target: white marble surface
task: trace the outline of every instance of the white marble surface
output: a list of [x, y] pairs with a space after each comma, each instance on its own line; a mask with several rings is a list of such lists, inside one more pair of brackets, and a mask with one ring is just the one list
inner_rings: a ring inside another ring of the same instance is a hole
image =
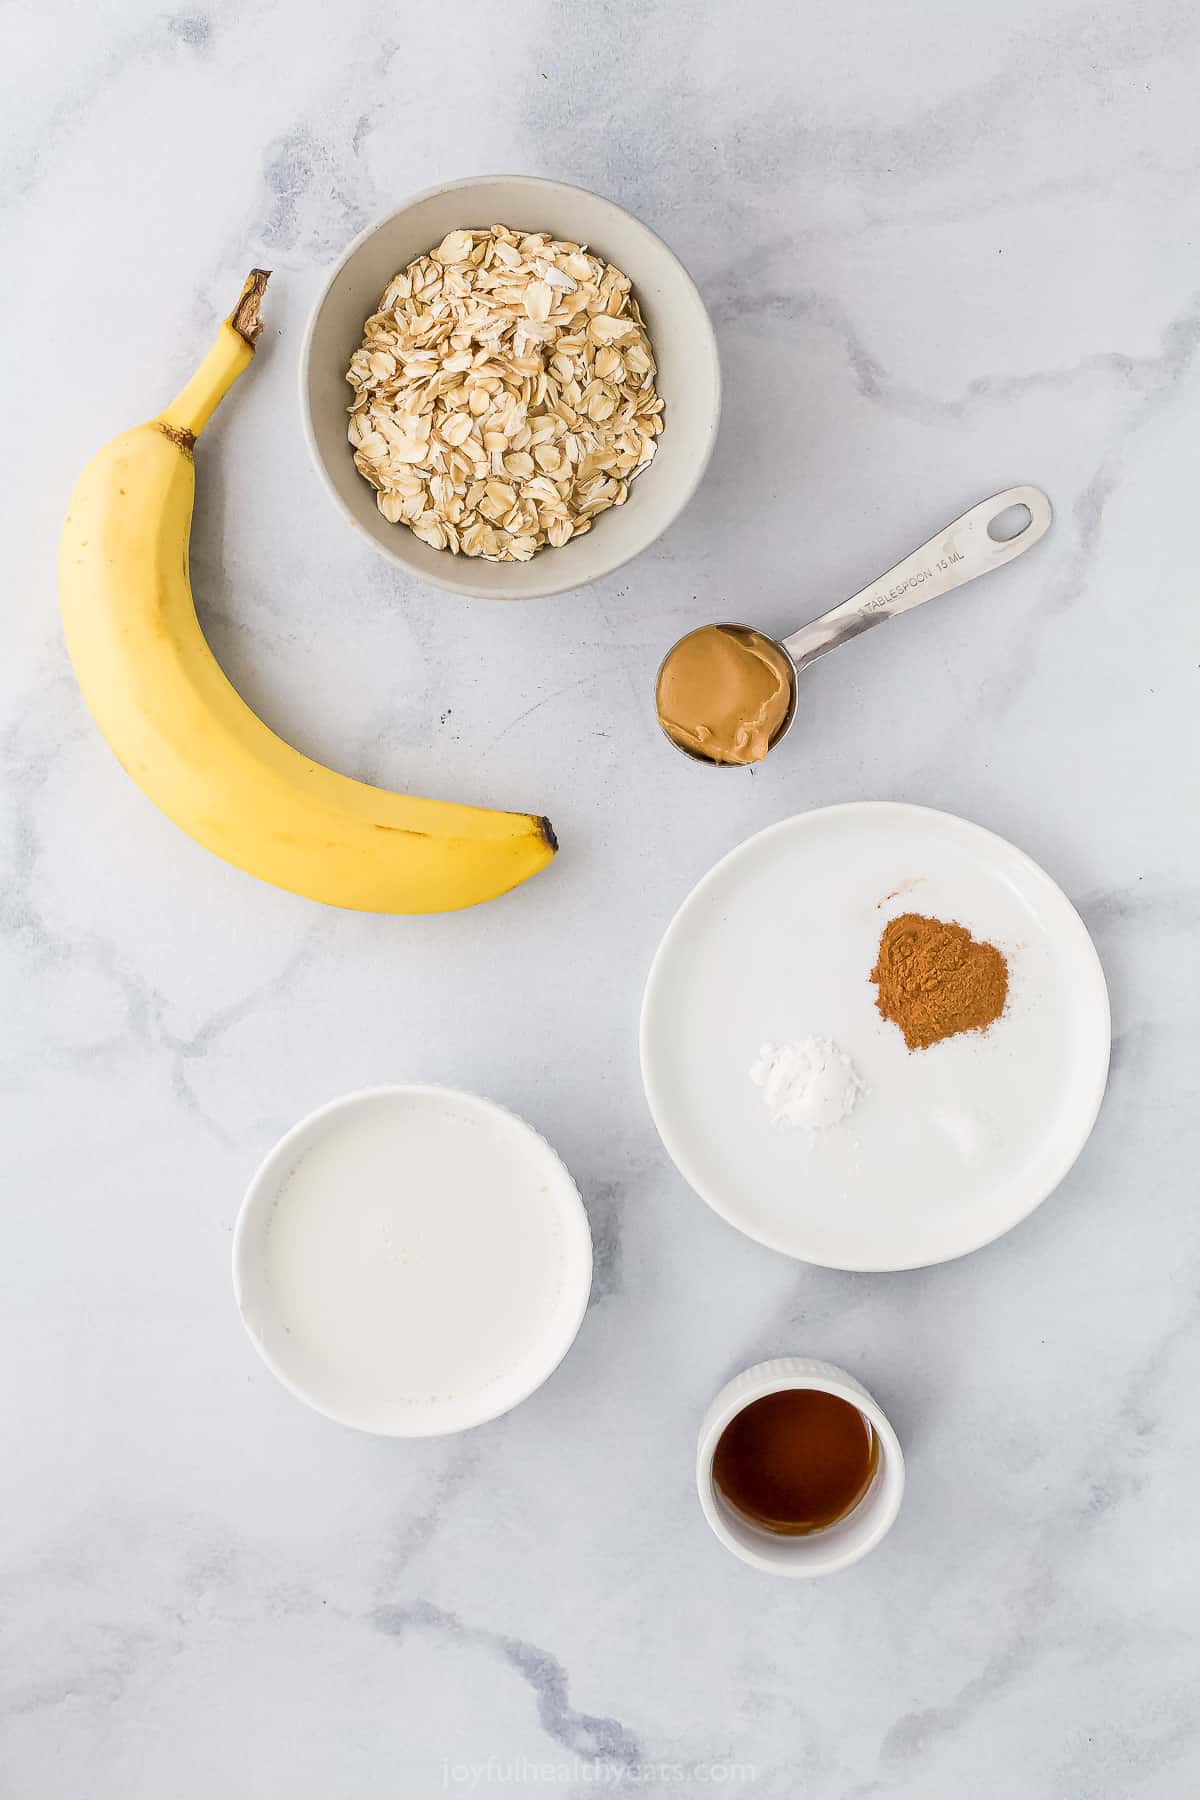
[[[1200, 1781], [1197, 1315], [1198, 633], [1194, 572], [1200, 345], [1196, 263], [1200, 26], [1185, 0], [692, 3], [393, 6], [308, 0], [181, 11], [125, 0], [102, 9], [13, 3], [4, 11], [5, 463], [3, 1134], [0, 1553], [5, 1660], [0, 1788], [22, 1799], [372, 1798], [508, 1785], [557, 1792], [660, 1790], [916, 1800], [1174, 1800]], [[810, 1271], [739, 1238], [690, 1196], [658, 1146], [641, 1098], [633, 1030], [642, 978], [661, 928], [697, 875], [743, 835], [800, 808], [857, 797], [903, 797], [964, 813], [1025, 845], [1076, 897], [1099, 943], [1115, 1002], [1114, 1077], [1095, 1137], [1059, 1195], [1005, 1241], [954, 1266], [889, 1278]], [[306, 463], [294, 398], [300, 331], [325, 266], [361, 223], [435, 180], [499, 167], [594, 185], [647, 218], [689, 263], [718, 321], [729, 403], [713, 469], [687, 516], [650, 554], [592, 591], [510, 610], [407, 585], [344, 532]], [[242, 1336], [227, 1278], [231, 1228], [245, 1180], [276, 1134], [317, 1102], [356, 1085], [410, 1076], [477, 1087], [525, 1113], [558, 1145], [584, 1189], [598, 1248], [594, 1301], [575, 1349], [548, 1387], [510, 1417], [453, 1442], [407, 1445], [361, 1438], [311, 1416], [275, 1385]], [[193, 847], [127, 783], [83, 713], [57, 633], [52, 556], [68, 485], [92, 448], [166, 399], [254, 262], [274, 267], [263, 358], [205, 441], [193, 569], [205, 623], [232, 676], [277, 728], [339, 767], [419, 791], [545, 809], [565, 846], [555, 868], [506, 901], [459, 916], [411, 920], [336, 915], [254, 883]], [[694, 1504], [690, 1456], [700, 1410], [731, 1371], [787, 1350], [838, 1359], [878, 1392], [910, 1449], [907, 1505], [887, 1546], [854, 1572], [809, 1587], [770, 1582], [720, 1553]], [[981, 494], [1020, 479], [1043, 483], [1060, 508], [1052, 538], [1015, 568], [844, 650], [811, 676], [793, 743], [756, 775], [710, 778], [657, 739], [648, 687], [660, 650], [682, 627], [730, 611], [784, 629], [837, 600]]]

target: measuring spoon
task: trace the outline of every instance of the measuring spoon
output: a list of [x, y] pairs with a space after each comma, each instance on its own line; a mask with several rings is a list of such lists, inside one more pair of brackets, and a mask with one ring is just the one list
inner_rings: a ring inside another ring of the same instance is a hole
[[[796, 715], [797, 675], [817, 659], [849, 639], [1012, 561], [1041, 540], [1053, 521], [1050, 499], [1037, 487], [1022, 484], [980, 502], [863, 590], [782, 640], [775, 640], [754, 628], [723, 623], [715, 629], [751, 631], [781, 654], [790, 670], [790, 697], [787, 711], [767, 746], [769, 753], [788, 732]], [[675, 747], [696, 761], [723, 767], [747, 766], [714, 758], [678, 742], [665, 725], [660, 708], [658, 721]], [[714, 626], [703, 626], [681, 638], [662, 661], [656, 682], [656, 698], [660, 693], [664, 670], [683, 644]], [[1013, 531], [1004, 530], [1005, 515], [1020, 508]]]

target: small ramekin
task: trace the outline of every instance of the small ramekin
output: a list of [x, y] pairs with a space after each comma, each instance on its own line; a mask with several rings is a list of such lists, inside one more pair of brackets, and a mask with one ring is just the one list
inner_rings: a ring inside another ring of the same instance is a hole
[[[698, 1439], [696, 1473], [700, 1503], [706, 1519], [719, 1541], [741, 1560], [768, 1573], [791, 1577], [811, 1577], [830, 1574], [850, 1566], [876, 1547], [890, 1529], [898, 1513], [905, 1485], [904, 1459], [896, 1432], [877, 1402], [853, 1376], [838, 1367], [818, 1360], [786, 1357], [759, 1363], [735, 1377], [719, 1392], [704, 1416]], [[824, 1530], [796, 1537], [772, 1534], [749, 1523], [724, 1500], [713, 1482], [712, 1467], [717, 1443], [729, 1422], [750, 1403], [769, 1394], [797, 1388], [833, 1394], [855, 1406], [871, 1424], [879, 1443], [879, 1463], [870, 1487], [853, 1511]]]

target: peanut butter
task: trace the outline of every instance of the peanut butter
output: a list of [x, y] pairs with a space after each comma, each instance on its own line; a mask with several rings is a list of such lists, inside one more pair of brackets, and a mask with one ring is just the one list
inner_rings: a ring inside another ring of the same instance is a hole
[[721, 764], [745, 765], [761, 761], [787, 719], [792, 697], [793, 667], [785, 652], [769, 638], [748, 627], [716, 623], [688, 633], [669, 653], [659, 673], [656, 694], [657, 714], [665, 731], [677, 745], [693, 754]]

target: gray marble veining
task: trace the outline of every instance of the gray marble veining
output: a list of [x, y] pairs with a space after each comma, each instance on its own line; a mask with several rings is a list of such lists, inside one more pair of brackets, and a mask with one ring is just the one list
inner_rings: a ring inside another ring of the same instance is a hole
[[[10, 99], [1, 133], [8, 648], [0, 672], [3, 1178], [0, 1788], [21, 1797], [416, 1796], [504, 1787], [898, 1800], [1177, 1800], [1200, 1782], [1196, 1653], [1200, 1214], [1196, 1207], [1200, 613], [1191, 582], [1200, 415], [1200, 288], [1195, 261], [1200, 21], [1184, 0], [1049, 0], [713, 4], [711, 0], [471, 0], [422, 16], [367, 0], [84, 9], [57, 1], [0, 12]], [[641, 981], [661, 929], [691, 883], [741, 836], [801, 808], [858, 797], [907, 798], [963, 813], [1025, 845], [1077, 899], [1105, 961], [1115, 1009], [1113, 1079], [1094, 1138], [1064, 1188], [1015, 1234], [959, 1264], [890, 1278], [803, 1269], [737, 1237], [690, 1196], [660, 1150], [640, 1097], [634, 1026]], [[508, 167], [593, 185], [647, 218], [692, 268], [717, 320], [727, 391], [722, 436], [701, 497], [656, 549], [593, 590], [520, 608], [463, 601], [410, 584], [346, 535], [306, 463], [295, 398], [299, 334], [326, 265], [362, 223], [435, 180]], [[276, 1134], [318, 1101], [366, 1082], [417, 1077], [481, 1089], [532, 1118], [577, 1174], [597, 1238], [596, 1291], [577, 1344], [550, 1384], [515, 1413], [458, 1441], [380, 1444], [310, 1416], [276, 1386], [243, 1339], [228, 1287], [229, 1235], [245, 1180]], [[192, 572], [207, 631], [234, 680], [277, 729], [336, 766], [415, 791], [546, 810], [565, 845], [553, 869], [502, 904], [426, 921], [328, 914], [225, 869], [160, 819], [117, 769], [84, 715], [58, 636], [52, 558], [67, 488], [90, 450], [169, 396], [253, 263], [274, 267], [261, 359], [206, 438]], [[791, 1351], [843, 1361], [879, 1393], [910, 1453], [910, 1491], [893, 1536], [860, 1568], [797, 1592], [721, 1555], [691, 1494], [692, 1436], [714, 1388], [750, 1360]], [[649, 688], [662, 649], [691, 625], [732, 610], [779, 631], [835, 603], [982, 494], [1024, 480], [1048, 489], [1058, 524], [1031, 558], [831, 660], [806, 689], [788, 756], [742, 779], [714, 781], [660, 743]]]

